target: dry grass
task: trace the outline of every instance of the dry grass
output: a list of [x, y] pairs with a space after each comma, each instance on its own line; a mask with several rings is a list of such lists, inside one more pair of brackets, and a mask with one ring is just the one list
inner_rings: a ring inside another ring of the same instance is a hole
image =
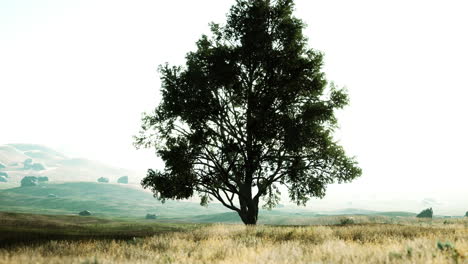
[[8, 249], [0, 249], [0, 263], [468, 263], [468, 221], [463, 219], [452, 220], [446, 221], [442, 220], [428, 222], [408, 221], [403, 224], [362, 224], [339, 226], [303, 226], [299, 227], [283, 226], [268, 226], [246, 227], [242, 225], [216, 225], [204, 226], [190, 231], [178, 232], [169, 232], [149, 237], [126, 240], [50, 241], [37, 245], [14, 246]]

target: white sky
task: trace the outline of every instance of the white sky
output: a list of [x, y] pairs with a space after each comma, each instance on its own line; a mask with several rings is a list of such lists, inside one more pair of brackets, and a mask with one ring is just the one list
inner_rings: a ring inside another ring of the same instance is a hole
[[[308, 24], [306, 31], [310, 46], [325, 53], [325, 71], [329, 79], [348, 88], [352, 104], [339, 114], [341, 127], [337, 135], [349, 154], [356, 156], [364, 172], [363, 177], [351, 184], [330, 187], [328, 200], [368, 201], [378, 199], [419, 201], [428, 196], [448, 205], [468, 208], [468, 180], [465, 164], [468, 142], [467, 105], [468, 21], [468, 3], [462, 0], [334, 1], [296, 0], [296, 14]], [[195, 48], [194, 43], [202, 33], [208, 33], [209, 21], [222, 22], [234, 0], [200, 0], [142, 1], [90, 0], [77, 1], [51, 0], [0, 0], [0, 143], [34, 143], [47, 145], [70, 154], [98, 160], [114, 165], [142, 170], [161, 165], [150, 151], [136, 151], [132, 145], [132, 135], [138, 133], [141, 113], [152, 109], [157, 103], [160, 83], [156, 68], [161, 63], [183, 64], [185, 53]]]

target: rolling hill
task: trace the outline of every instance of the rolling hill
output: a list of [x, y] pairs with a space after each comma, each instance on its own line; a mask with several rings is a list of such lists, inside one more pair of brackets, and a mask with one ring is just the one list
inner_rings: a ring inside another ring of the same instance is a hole
[[[9, 175], [8, 184], [0, 183], [0, 189], [10, 188], [13, 186], [19, 186], [19, 183], [24, 176], [47, 176], [50, 181], [95, 181], [100, 177], [104, 177], [109, 178], [111, 182], [116, 182], [119, 177], [124, 176], [129, 176], [129, 183], [138, 184], [143, 175], [139, 175], [139, 173], [127, 169], [114, 167], [96, 161], [80, 158], [71, 158], [57, 151], [45, 146], [34, 144], [8, 144], [0, 146], [0, 164], [4, 165], [0, 170]], [[46, 169], [40, 170], [32, 168], [26, 168], [25, 163], [29, 158], [32, 164], [40, 164]]]
[[[90, 210], [94, 216], [139, 219], [143, 219], [147, 213], [158, 214], [158, 221], [211, 223], [215, 222], [234, 223], [240, 223], [239, 215], [229, 210], [217, 203], [212, 203], [207, 207], [203, 207], [194, 202], [168, 200], [164, 204], [155, 199], [152, 194], [141, 189], [130, 185], [110, 184], [90, 182], [66, 182], [64, 183], [47, 183], [32, 187], [20, 187], [0, 190], [0, 211], [13, 212], [67, 215], [71, 214], [76, 215], [79, 211]], [[348, 212], [361, 215], [366, 215], [366, 219], [371, 218], [375, 221], [388, 222], [392, 218], [399, 216], [411, 216], [415, 214], [403, 212], [382, 213], [373, 211], [366, 212], [355, 209], [349, 209], [338, 211], [334, 214], [329, 212], [325, 215], [303, 209], [299, 209], [287, 206], [269, 211], [260, 209], [259, 218], [259, 224], [291, 224], [295, 225], [337, 223], [338, 219], [335, 215], [344, 216]]]
[[[32, 187], [20, 187], [3, 190], [0, 190], [0, 211], [39, 213], [62, 214], [76, 214], [83, 210], [88, 210], [97, 216], [111, 216], [135, 218], [139, 218], [143, 217], [148, 213], [155, 213], [161, 218], [166, 218], [181, 217], [185, 215], [211, 214], [216, 213], [227, 212], [222, 206], [218, 205], [211, 206], [207, 208], [195, 203], [185, 202], [168, 201], [164, 204], [155, 199], [151, 193], [125, 185], [88, 182], [70, 182], [66, 183], [47, 183]], [[47, 197], [51, 194], [57, 197]]]
[[[34, 144], [9, 144], [0, 146], [0, 172], [8, 174], [7, 182], [0, 182], [0, 211], [31, 213], [60, 214], [76, 214], [80, 211], [85, 210], [92, 211], [94, 215], [106, 217], [141, 218], [148, 213], [156, 213], [159, 220], [197, 222], [216, 222], [239, 223], [240, 219], [237, 214], [216, 203], [212, 203], [207, 207], [201, 207], [198, 203], [170, 201], [163, 204], [153, 198], [152, 194], [143, 190], [138, 183], [143, 176], [128, 170], [114, 167], [95, 161], [79, 158], [71, 158], [59, 152], [45, 146]], [[365, 215], [371, 217], [379, 217], [384, 216], [392, 218], [397, 217], [415, 216], [415, 213], [403, 212], [382, 212], [349, 208], [334, 211], [314, 212], [307, 208], [282, 205], [272, 211], [260, 210], [259, 217], [259, 223], [270, 224], [309, 224], [320, 223], [334, 215]], [[49, 182], [35, 187], [19, 187], [22, 178], [29, 175], [49, 177]], [[29, 158], [30, 162], [44, 164], [45, 170], [25, 169], [25, 162]], [[114, 184], [118, 178], [125, 175], [129, 176], [129, 185]], [[100, 177], [106, 177], [110, 179], [111, 184], [102, 184], [95, 181]], [[50, 193], [58, 197], [48, 197]]]

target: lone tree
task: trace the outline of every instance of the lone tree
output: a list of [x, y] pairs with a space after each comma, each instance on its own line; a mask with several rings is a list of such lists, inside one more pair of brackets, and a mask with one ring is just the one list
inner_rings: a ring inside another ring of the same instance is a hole
[[286, 186], [291, 200], [304, 205], [312, 197], [325, 197], [326, 185], [336, 182], [348, 182], [361, 175], [361, 170], [354, 159], [347, 156], [342, 148], [333, 139], [333, 131], [338, 126], [334, 111], [348, 104], [347, 94], [326, 81], [322, 68], [322, 53], [307, 47], [307, 40], [303, 34], [304, 23], [293, 15], [293, 0], [237, 0], [235, 5], [231, 8], [225, 25], [211, 24], [211, 34], [202, 36], [198, 42], [196, 51], [187, 54], [185, 66], [160, 65], [162, 100], [153, 113], [146, 113], [142, 120], [142, 131], [135, 138], [135, 146], [140, 147], [155, 148], [157, 155], [166, 163], [163, 171], [149, 170], [142, 182], [143, 187], [151, 189], [158, 199], [184, 199], [199, 194], [203, 206], [214, 198], [230, 209], [236, 211], [245, 224], [257, 224], [259, 202], [262, 197], [266, 208], [273, 208], [280, 199], [279, 185]]
[[433, 216], [433, 210], [432, 208], [428, 208], [423, 210], [415, 217], [420, 218], [432, 218]]

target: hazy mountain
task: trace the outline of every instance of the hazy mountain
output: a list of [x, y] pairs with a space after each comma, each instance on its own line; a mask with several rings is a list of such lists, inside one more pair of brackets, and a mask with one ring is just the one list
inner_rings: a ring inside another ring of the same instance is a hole
[[8, 167], [12, 167], [17, 166], [19, 162], [23, 162], [28, 158], [30, 158], [28, 156], [24, 154], [24, 152], [19, 150], [12, 146], [8, 145], [0, 145], [0, 162], [8, 168]]
[[[124, 168], [119, 168], [96, 161], [80, 158], [71, 158], [66, 155], [46, 146], [34, 144], [8, 144], [0, 146], [0, 163], [6, 167], [0, 170], [9, 174], [9, 185], [15, 182], [18, 186], [22, 178], [29, 175], [38, 176], [48, 176], [50, 181], [95, 181], [100, 177], [104, 177], [109, 178], [111, 182], [116, 182], [118, 178], [125, 175], [129, 177], [129, 183], [138, 183], [143, 175], [139, 175], [135, 172]], [[25, 166], [25, 162], [33, 164], [30, 166]], [[31, 166], [40, 163], [43, 166]], [[45, 168], [42, 171], [41, 167]]]

